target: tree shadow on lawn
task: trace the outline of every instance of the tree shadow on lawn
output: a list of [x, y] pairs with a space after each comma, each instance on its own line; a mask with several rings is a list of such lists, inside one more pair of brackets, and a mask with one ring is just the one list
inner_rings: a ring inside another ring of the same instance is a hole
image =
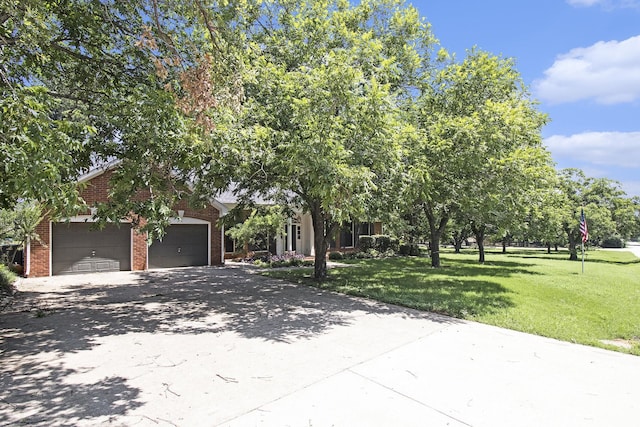
[[[539, 259], [549, 260], [570, 261], [568, 251], [563, 253], [554, 254], [526, 255], [513, 255], [507, 254], [507, 256], [512, 256], [520, 258]], [[640, 258], [632, 259], [625, 261], [610, 260], [595, 258], [587, 251], [585, 258], [585, 262], [598, 263], [620, 265], [631, 265], [640, 264]], [[574, 260], [573, 262], [581, 262], [581, 256], [578, 252], [578, 260]]]
[[351, 295], [366, 297], [411, 308], [443, 314], [459, 318], [468, 318], [475, 315], [494, 313], [514, 305], [509, 295], [510, 290], [487, 277], [508, 277], [514, 274], [542, 274], [526, 270], [527, 263], [496, 261], [495, 265], [476, 265], [467, 260], [454, 260], [447, 258], [447, 266], [436, 270], [430, 267], [428, 258], [409, 257], [402, 258], [364, 260], [351, 267], [331, 269], [327, 279], [323, 282], [317, 282], [308, 275], [294, 272], [270, 273], [274, 276], [305, 283], [325, 289], [333, 290]]
[[516, 274], [539, 275], [542, 273], [532, 271], [528, 268], [536, 265], [531, 263], [511, 261], [489, 260], [483, 264], [467, 259], [457, 258], [454, 256], [448, 255], [441, 258], [442, 264], [441, 268], [432, 268], [430, 264], [430, 259], [421, 257], [404, 257], [376, 260], [367, 260], [362, 263], [357, 265], [366, 266], [375, 271], [383, 271], [389, 274], [394, 274], [403, 273], [407, 271], [412, 271], [422, 275], [431, 275], [440, 274], [453, 277], [475, 277], [479, 276], [502, 277], [509, 277]]
[[467, 278], [443, 277], [436, 278], [413, 272], [398, 272], [393, 278], [373, 274], [367, 277], [331, 277], [325, 282], [318, 285], [319, 287], [334, 290], [352, 295], [367, 297], [390, 303], [412, 308], [446, 315], [458, 318], [467, 318], [477, 315], [490, 314], [515, 305], [508, 295], [510, 290], [495, 282]]

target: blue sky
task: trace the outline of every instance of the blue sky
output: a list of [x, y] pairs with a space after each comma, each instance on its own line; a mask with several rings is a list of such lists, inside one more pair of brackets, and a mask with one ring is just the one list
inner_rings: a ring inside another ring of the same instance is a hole
[[640, 0], [409, 0], [432, 25], [432, 30], [442, 46], [461, 60], [468, 49], [474, 46], [499, 56], [515, 58], [518, 69], [534, 98], [540, 102], [539, 109], [549, 115], [550, 122], [543, 130], [543, 137], [558, 168], [578, 167], [591, 177], [606, 177], [620, 181], [629, 196], [640, 196]]

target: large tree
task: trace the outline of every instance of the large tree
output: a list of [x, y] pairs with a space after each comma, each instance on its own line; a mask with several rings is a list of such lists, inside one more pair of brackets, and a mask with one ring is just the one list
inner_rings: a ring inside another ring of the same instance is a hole
[[637, 206], [634, 210], [634, 201], [626, 196], [619, 183], [613, 180], [605, 178], [594, 178], [586, 176], [584, 172], [578, 169], [569, 168], [558, 171], [559, 187], [565, 198], [562, 215], [562, 226], [567, 238], [571, 260], [578, 260], [577, 247], [581, 241], [581, 235], [579, 229], [579, 219], [581, 211], [584, 210], [586, 216], [589, 232], [589, 241], [596, 245], [601, 243], [604, 239], [611, 237], [617, 237], [624, 239], [631, 237], [637, 220]]
[[[218, 2], [210, 0], [121, 0], [8, 0], [0, 6], [0, 148], [3, 154], [0, 162], [3, 178], [0, 182], [0, 207], [10, 207], [22, 199], [35, 199], [50, 205], [52, 214], [73, 212], [82, 205], [76, 181], [80, 174], [97, 165], [116, 160], [122, 161], [114, 183], [113, 204], [101, 207], [101, 218], [127, 217], [132, 211], [150, 218], [149, 225], [165, 222], [175, 198], [182, 196], [174, 189], [183, 187], [207, 151], [203, 140], [214, 125], [215, 113], [222, 106], [238, 104], [241, 87], [239, 80], [241, 32], [255, 7], [242, 2]], [[137, 202], [133, 195], [141, 191], [154, 195], [146, 202]]]
[[402, 126], [396, 115], [396, 96], [405, 89], [402, 85], [407, 77], [421, 66], [417, 49], [432, 42], [428, 26], [421, 21], [415, 8], [403, 6], [400, 1], [366, 1], [353, 6], [347, 1], [280, 1], [266, 2], [263, 15], [251, 33], [249, 75], [245, 77], [245, 101], [241, 118], [235, 122], [234, 140], [228, 143], [228, 157], [238, 189], [244, 189], [247, 197], [259, 192], [281, 204], [299, 208], [310, 213], [314, 228], [315, 278], [326, 277], [326, 254], [329, 243], [341, 223], [368, 217], [377, 205], [372, 196], [386, 186], [399, 168], [399, 147], [397, 140]]
[[406, 195], [410, 205], [422, 209], [425, 215], [430, 238], [432, 267], [440, 267], [439, 247], [442, 235], [453, 213], [465, 218], [471, 223], [478, 238], [483, 239], [486, 224], [507, 225], [513, 222], [523, 200], [518, 196], [534, 185], [547, 163], [549, 157], [541, 145], [540, 130], [545, 121], [545, 116], [537, 111], [515, 69], [513, 60], [499, 58], [482, 51], [471, 50], [462, 62], [449, 61], [431, 78], [426, 81], [413, 109], [416, 134], [407, 150], [409, 184]]

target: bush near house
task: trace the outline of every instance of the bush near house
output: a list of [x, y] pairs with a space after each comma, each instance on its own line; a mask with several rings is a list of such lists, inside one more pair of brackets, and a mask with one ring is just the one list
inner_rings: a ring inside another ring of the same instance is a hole
[[421, 250], [418, 244], [410, 244], [406, 243], [408, 244], [403, 244], [399, 246], [399, 254], [403, 256], [420, 256], [421, 254]]
[[306, 260], [304, 255], [293, 252], [286, 252], [281, 255], [273, 255], [265, 251], [255, 251], [257, 252], [250, 253], [248, 257], [241, 260], [243, 261], [259, 267], [273, 268], [284, 267], [312, 266], [314, 261]]
[[8, 267], [0, 263], [0, 295], [7, 295], [5, 294], [11, 295], [14, 291], [13, 284], [17, 278], [17, 277], [14, 273], [10, 271]]
[[397, 252], [399, 248], [399, 240], [396, 238], [389, 235], [359, 235], [358, 247], [361, 251], [365, 252], [371, 249], [373, 249], [381, 253], [386, 252], [390, 250]]

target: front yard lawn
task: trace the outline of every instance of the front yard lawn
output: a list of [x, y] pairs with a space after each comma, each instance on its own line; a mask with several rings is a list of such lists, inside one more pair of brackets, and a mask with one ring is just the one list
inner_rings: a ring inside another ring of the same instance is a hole
[[[348, 261], [349, 267], [331, 269], [326, 281], [319, 283], [314, 280], [310, 269], [297, 269], [285, 271], [268, 271], [266, 275], [348, 294], [433, 312], [568, 341], [618, 350], [640, 355], [640, 260], [628, 252], [589, 251], [583, 275], [580, 262], [567, 261], [567, 252], [548, 254], [541, 251], [524, 250], [505, 254], [488, 252], [485, 265], [477, 264], [477, 253], [468, 252], [461, 254], [442, 252], [442, 269], [431, 269], [429, 258], [405, 257]], [[615, 340], [632, 347], [627, 349], [606, 344], [602, 340]]]

